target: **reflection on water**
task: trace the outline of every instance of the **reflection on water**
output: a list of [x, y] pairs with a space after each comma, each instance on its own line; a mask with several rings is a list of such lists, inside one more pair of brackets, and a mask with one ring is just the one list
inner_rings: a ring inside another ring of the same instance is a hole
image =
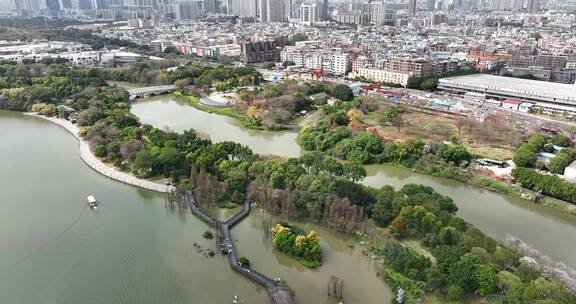
[[562, 261], [572, 267], [576, 267], [576, 257], [573, 253], [576, 249], [576, 243], [568, 241], [573, 239], [576, 234], [576, 218], [564, 212], [543, 206], [524, 199], [509, 197], [489, 191], [463, 184], [456, 181], [419, 174], [405, 168], [381, 165], [366, 166], [368, 175], [363, 181], [364, 184], [379, 188], [384, 185], [390, 185], [398, 189], [408, 183], [424, 184], [433, 188], [439, 193], [452, 197], [459, 209], [457, 215], [498, 239], [504, 240], [507, 234], [511, 234], [522, 239], [541, 251], [549, 255], [557, 261]]
[[289, 157], [297, 157], [300, 153], [300, 148], [296, 142], [297, 133], [290, 131], [283, 131], [279, 132], [275, 131], [253, 130], [240, 127], [232, 118], [220, 115], [208, 113], [194, 108], [170, 95], [144, 99], [143, 101], [133, 104], [131, 108], [131, 112], [140, 118], [143, 123], [147, 123], [159, 128], [168, 127], [177, 132], [181, 132], [189, 129], [193, 129], [209, 135], [212, 140], [216, 142], [227, 141], [234, 141], [248, 146], [255, 152], [261, 154], [274, 154]]

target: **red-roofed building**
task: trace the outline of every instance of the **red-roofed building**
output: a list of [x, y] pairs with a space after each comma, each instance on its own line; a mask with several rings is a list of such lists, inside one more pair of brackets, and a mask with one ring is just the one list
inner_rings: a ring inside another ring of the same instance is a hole
[[517, 100], [511, 99], [507, 99], [502, 102], [502, 107], [505, 108], [509, 109], [518, 110], [519, 107], [522, 102]]

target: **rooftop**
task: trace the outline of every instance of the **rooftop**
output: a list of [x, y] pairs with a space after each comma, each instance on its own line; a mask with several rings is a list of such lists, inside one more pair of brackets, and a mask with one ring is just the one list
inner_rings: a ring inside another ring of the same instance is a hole
[[475, 74], [471, 75], [445, 78], [440, 79], [440, 82], [444, 82], [487, 88], [505, 90], [518, 93], [522, 93], [537, 96], [542, 96], [555, 97], [563, 99], [567, 99], [576, 100], [576, 85], [572, 84], [565, 84], [524, 79], [484, 74]]

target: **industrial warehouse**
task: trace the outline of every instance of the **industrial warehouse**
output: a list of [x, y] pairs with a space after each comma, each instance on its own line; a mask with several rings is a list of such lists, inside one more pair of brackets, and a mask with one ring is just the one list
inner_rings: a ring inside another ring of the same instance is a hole
[[536, 108], [542, 108], [544, 111], [556, 113], [565, 112], [576, 114], [576, 85], [572, 84], [565, 84], [522, 79], [483, 74], [474, 74], [465, 76], [453, 77], [440, 79], [438, 85], [439, 89], [453, 93], [463, 94], [468, 93], [477, 93], [484, 94], [483, 98], [488, 101], [491, 99], [502, 100], [508, 100], [512, 99], [531, 104]]

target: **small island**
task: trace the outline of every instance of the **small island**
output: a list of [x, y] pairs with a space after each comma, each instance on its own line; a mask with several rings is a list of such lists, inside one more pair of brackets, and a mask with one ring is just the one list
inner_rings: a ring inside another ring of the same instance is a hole
[[316, 268], [322, 265], [322, 253], [319, 242], [319, 239], [315, 231], [311, 230], [307, 235], [304, 230], [303, 230], [295, 226], [284, 223], [278, 223], [272, 230], [273, 243], [275, 248], [284, 253], [298, 260], [303, 265], [310, 268]]

